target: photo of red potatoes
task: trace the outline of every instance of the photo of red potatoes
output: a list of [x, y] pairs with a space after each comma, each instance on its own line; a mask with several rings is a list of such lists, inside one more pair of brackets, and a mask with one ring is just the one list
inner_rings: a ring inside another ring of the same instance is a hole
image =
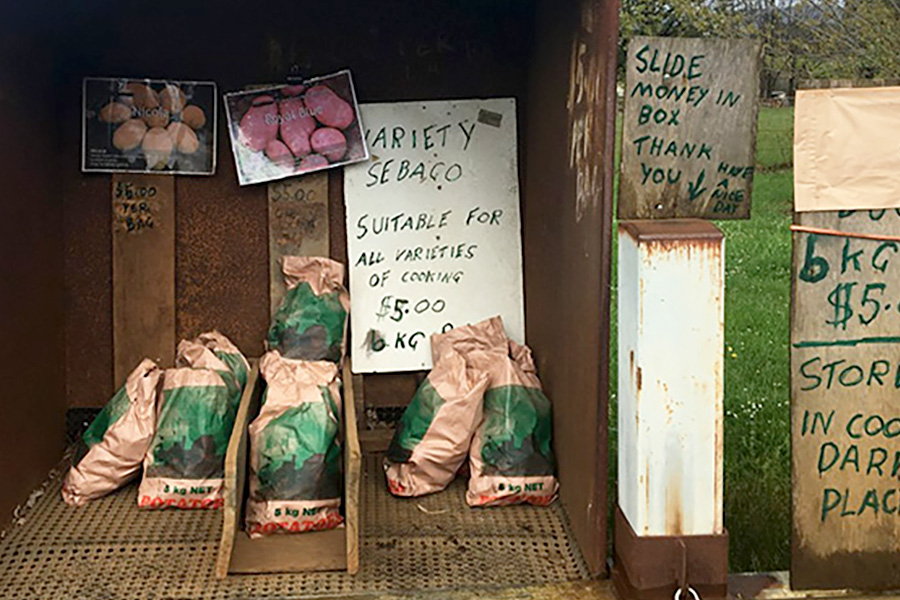
[[225, 101], [233, 150], [240, 185], [270, 181], [360, 161], [369, 158], [363, 138], [357, 103], [349, 70], [334, 74], [305, 81], [301, 84], [289, 85], [252, 91], [226, 94]]
[[152, 80], [89, 78], [84, 81], [84, 136], [83, 171], [166, 172], [184, 174], [213, 174], [215, 165], [215, 85], [211, 83]]

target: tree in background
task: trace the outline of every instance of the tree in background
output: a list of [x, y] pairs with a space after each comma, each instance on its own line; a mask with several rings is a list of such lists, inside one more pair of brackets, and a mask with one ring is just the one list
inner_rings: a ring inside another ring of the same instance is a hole
[[900, 78], [900, 0], [804, 0], [808, 17], [801, 22], [811, 41], [809, 55], [804, 63], [803, 77], [837, 79]]
[[800, 80], [813, 78], [832, 79], [900, 78], [900, 0], [621, 0], [620, 65], [624, 64], [625, 51], [628, 41], [636, 35], [706, 37], [750, 37], [762, 41], [761, 93], [767, 97], [774, 89], [784, 89], [792, 94]]

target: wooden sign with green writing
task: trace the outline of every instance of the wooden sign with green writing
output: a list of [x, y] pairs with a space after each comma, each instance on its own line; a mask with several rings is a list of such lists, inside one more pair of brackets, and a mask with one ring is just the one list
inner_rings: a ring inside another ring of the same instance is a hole
[[759, 43], [749, 40], [723, 40], [692, 38], [664, 38], [636, 37], [630, 42], [627, 63], [621, 170], [618, 205], [618, 219], [689, 218], [732, 219], [749, 218], [751, 192], [755, 160], [755, 145], [758, 104]]
[[900, 210], [839, 211], [798, 213], [794, 244], [791, 352], [791, 407], [793, 502], [792, 587], [799, 589], [823, 588], [894, 589], [900, 587], [900, 422]]

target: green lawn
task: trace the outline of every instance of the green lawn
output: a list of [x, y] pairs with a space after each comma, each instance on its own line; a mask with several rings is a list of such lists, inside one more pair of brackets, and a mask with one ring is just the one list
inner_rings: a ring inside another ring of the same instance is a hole
[[[730, 567], [732, 571], [783, 570], [790, 566], [790, 452], [788, 363], [791, 238], [792, 173], [790, 169], [793, 110], [763, 108], [760, 113], [757, 146], [757, 173], [754, 180], [750, 220], [717, 222], [726, 235], [725, 412], [725, 522], [730, 535]], [[616, 273], [613, 262], [612, 344], [610, 410], [610, 499], [615, 502], [616, 436]]]

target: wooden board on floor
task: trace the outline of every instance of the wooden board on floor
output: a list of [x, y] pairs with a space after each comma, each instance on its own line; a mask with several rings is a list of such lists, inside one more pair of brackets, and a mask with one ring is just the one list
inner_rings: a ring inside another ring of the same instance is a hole
[[329, 256], [328, 176], [327, 172], [307, 175], [303, 177], [283, 180], [268, 184], [269, 249], [270, 271], [270, 306], [272, 315], [276, 311], [285, 293], [285, 288], [280, 259], [285, 255], [302, 256]]
[[246, 496], [249, 442], [247, 427], [258, 414], [264, 385], [254, 360], [254, 367], [241, 401], [226, 456], [225, 473], [225, 503], [223, 511], [223, 529], [216, 566], [216, 576], [221, 579], [231, 573], [265, 573], [346, 570], [352, 575], [359, 571], [359, 501], [361, 474], [361, 453], [356, 428], [356, 416], [351, 373], [346, 365], [343, 371], [344, 390], [343, 397], [344, 419], [343, 443], [344, 463], [344, 506], [345, 526], [339, 529], [291, 535], [272, 535], [252, 540], [243, 529], [244, 504]]
[[351, 574], [357, 573], [359, 569], [359, 549], [360, 527], [359, 512], [362, 460], [360, 442], [358, 436], [358, 426], [354, 388], [354, 378], [350, 370], [350, 360], [345, 360], [343, 370], [344, 394], [344, 436], [345, 502], [346, 562], [346, 569]]
[[175, 345], [175, 186], [173, 177], [136, 174], [113, 174], [112, 179], [112, 252], [114, 379], [117, 387], [144, 357], [151, 358], [165, 368], [173, 364]]
[[216, 578], [224, 578], [228, 573], [236, 538], [240, 536], [247, 537], [242, 531], [242, 519], [246, 480], [247, 458], [249, 439], [247, 427], [252, 419], [258, 413], [262, 394], [262, 386], [260, 382], [258, 361], [254, 359], [251, 363], [251, 371], [242, 396], [229, 442], [225, 461], [224, 499], [222, 536], [216, 566]]

